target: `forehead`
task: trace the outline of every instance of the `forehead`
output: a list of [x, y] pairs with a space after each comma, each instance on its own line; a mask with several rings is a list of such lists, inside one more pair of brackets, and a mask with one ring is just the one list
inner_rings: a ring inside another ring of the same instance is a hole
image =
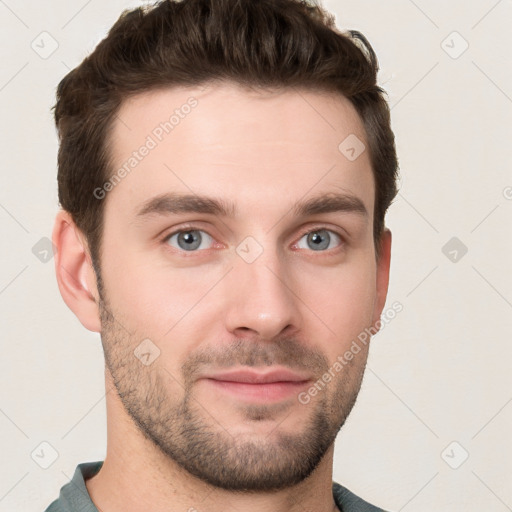
[[201, 194], [230, 199], [239, 203], [241, 210], [258, 208], [264, 205], [277, 213], [278, 206], [324, 192], [344, 192], [360, 197], [369, 213], [373, 212], [374, 183], [364, 129], [361, 120], [352, 104], [340, 94], [291, 89], [276, 91], [249, 90], [234, 84], [211, 84], [204, 87], [174, 87], [137, 94], [123, 103], [113, 124], [110, 139], [110, 149], [114, 174], [107, 201], [127, 214], [134, 216], [142, 204], [152, 197], [168, 192]]

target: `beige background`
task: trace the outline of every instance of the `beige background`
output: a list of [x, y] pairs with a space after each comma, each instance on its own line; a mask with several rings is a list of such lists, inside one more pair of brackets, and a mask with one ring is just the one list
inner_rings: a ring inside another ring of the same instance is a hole
[[[388, 92], [401, 167], [401, 189], [386, 222], [395, 235], [388, 306], [399, 300], [404, 310], [374, 338], [363, 388], [354, 411], [337, 439], [333, 478], [383, 508], [396, 511], [470, 511], [503, 512], [512, 509], [512, 260], [512, 73], [511, 0], [452, 1], [432, 0], [326, 0], [324, 5], [336, 14], [338, 27], [361, 30], [375, 47], [381, 66], [379, 81]], [[0, 405], [0, 512], [44, 510], [72, 475], [77, 463], [105, 458], [106, 433], [102, 351], [99, 336], [85, 330], [63, 303], [56, 285], [52, 260], [45, 261], [45, 237], [50, 237], [57, 206], [56, 171], [57, 140], [50, 110], [58, 81], [93, 49], [123, 9], [141, 2], [87, 0], [15, 1], [0, 1], [0, 69], [1, 143], [0, 222], [2, 249], [0, 258], [1, 374]], [[51, 451], [42, 441], [50, 444], [59, 456], [46, 470], [30, 454]]]

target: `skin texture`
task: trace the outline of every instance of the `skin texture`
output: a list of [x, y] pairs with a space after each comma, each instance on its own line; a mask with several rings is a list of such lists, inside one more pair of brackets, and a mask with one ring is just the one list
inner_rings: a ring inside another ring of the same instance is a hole
[[[229, 510], [316, 511], [335, 511], [331, 488], [334, 440], [357, 398], [367, 358], [367, 345], [306, 404], [300, 402], [296, 393], [279, 400], [254, 402], [222, 391], [203, 376], [242, 366], [265, 372], [278, 365], [308, 376], [306, 391], [349, 349], [357, 335], [377, 322], [385, 304], [389, 275], [391, 233], [387, 229], [381, 239], [382, 257], [376, 261], [372, 227], [375, 188], [368, 150], [351, 162], [337, 148], [350, 133], [365, 141], [363, 125], [352, 105], [340, 95], [290, 89], [278, 92], [248, 90], [226, 82], [201, 88], [163, 89], [140, 94], [124, 102], [112, 130], [113, 169], [119, 169], [164, 120], [193, 97], [198, 104], [105, 196], [105, 215], [99, 287], [84, 238], [65, 211], [57, 215], [53, 239], [58, 251], [55, 259], [58, 283], [64, 300], [86, 328], [100, 333], [106, 360], [107, 453], [102, 470], [85, 484], [96, 506], [111, 512], [143, 511], [150, 503], [152, 512], [196, 509], [217, 512]], [[147, 200], [165, 192], [210, 196], [235, 203], [237, 215], [226, 217], [203, 213], [136, 215]], [[297, 201], [332, 193], [357, 196], [369, 214], [343, 211], [296, 216], [292, 208]], [[203, 239], [195, 251], [183, 250], [193, 233]], [[153, 362], [145, 365], [135, 354], [142, 341], [142, 346]], [[319, 239], [328, 247], [314, 250]], [[259, 255], [250, 263], [243, 254]]]

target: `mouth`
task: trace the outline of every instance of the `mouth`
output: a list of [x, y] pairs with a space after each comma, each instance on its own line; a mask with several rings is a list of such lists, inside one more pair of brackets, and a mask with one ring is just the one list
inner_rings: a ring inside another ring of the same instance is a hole
[[303, 389], [309, 385], [312, 380], [311, 376], [293, 372], [291, 370], [283, 368], [280, 368], [265, 372], [260, 372], [252, 370], [237, 370], [209, 375], [201, 378], [218, 392], [226, 393], [236, 398], [248, 401], [264, 402], [277, 401], [288, 399], [296, 395]]

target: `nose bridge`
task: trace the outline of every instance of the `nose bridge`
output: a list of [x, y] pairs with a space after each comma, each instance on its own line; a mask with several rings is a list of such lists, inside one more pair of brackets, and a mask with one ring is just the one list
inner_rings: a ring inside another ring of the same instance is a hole
[[258, 241], [252, 237], [247, 237], [237, 246], [233, 264], [233, 270], [229, 273], [228, 310], [226, 316], [227, 329], [231, 332], [241, 335], [249, 330], [253, 331], [263, 338], [270, 339], [276, 336], [287, 327], [299, 328], [300, 316], [296, 297], [293, 292], [293, 285], [290, 281], [291, 275], [284, 259], [271, 237], [267, 237], [265, 243]]

